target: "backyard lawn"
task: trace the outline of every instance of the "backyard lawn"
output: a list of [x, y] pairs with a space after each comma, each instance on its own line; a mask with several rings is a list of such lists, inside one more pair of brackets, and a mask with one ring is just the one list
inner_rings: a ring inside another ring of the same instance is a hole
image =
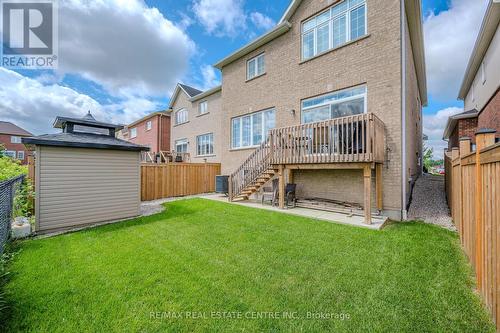
[[12, 308], [2, 320], [7, 331], [65, 332], [112, 331], [236, 332], [281, 331], [350, 331], [375, 332], [383, 331], [486, 332], [495, 330], [478, 296], [474, 292], [470, 268], [460, 249], [457, 234], [436, 227], [419, 223], [394, 224], [380, 232], [200, 199], [191, 199], [167, 203], [165, 212], [152, 216], [50, 238], [21, 242], [10, 266], [12, 274], [6, 290]]

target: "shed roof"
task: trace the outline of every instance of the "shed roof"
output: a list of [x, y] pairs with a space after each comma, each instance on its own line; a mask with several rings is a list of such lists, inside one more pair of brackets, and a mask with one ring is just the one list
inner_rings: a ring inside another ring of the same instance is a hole
[[10, 122], [4, 121], [0, 121], [0, 134], [4, 134], [20, 136], [31, 136], [33, 135], [29, 132], [14, 124]]
[[90, 111], [82, 118], [63, 117], [61, 116], [56, 117], [55, 121], [53, 125], [54, 128], [64, 128], [66, 123], [73, 123], [73, 124], [89, 126], [103, 128], [110, 128], [116, 131], [121, 129], [124, 127], [121, 125], [119, 125], [97, 121], [91, 114]]
[[78, 148], [87, 148], [108, 149], [132, 151], [148, 151], [150, 148], [139, 145], [107, 135], [103, 135], [87, 133], [59, 133], [57, 134], [47, 134], [34, 137], [22, 138], [22, 142], [25, 144], [31, 144], [45, 146], [73, 147]]

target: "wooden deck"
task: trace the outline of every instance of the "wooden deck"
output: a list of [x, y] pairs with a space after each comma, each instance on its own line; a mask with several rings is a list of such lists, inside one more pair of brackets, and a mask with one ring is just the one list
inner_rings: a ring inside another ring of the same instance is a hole
[[[385, 157], [385, 131], [383, 122], [371, 113], [332, 119], [325, 121], [273, 129], [269, 133], [267, 138], [230, 177], [230, 200], [247, 200], [251, 194], [256, 192], [271, 178], [275, 176], [279, 179], [279, 207], [284, 209], [285, 183], [293, 183], [294, 170], [319, 169], [358, 169], [363, 170], [364, 185], [364, 207], [365, 223], [371, 223], [371, 186], [372, 170], [375, 170], [377, 206], [377, 210], [382, 210], [382, 167]], [[267, 180], [262, 179], [263, 175], [267, 175]]]

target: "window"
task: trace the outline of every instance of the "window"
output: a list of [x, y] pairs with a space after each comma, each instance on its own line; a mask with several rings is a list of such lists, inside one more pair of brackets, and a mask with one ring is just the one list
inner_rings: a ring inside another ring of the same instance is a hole
[[25, 156], [25, 152], [23, 151], [18, 151], [17, 154], [17, 158], [20, 160], [24, 160]]
[[177, 111], [175, 115], [176, 124], [180, 124], [184, 123], [188, 121], [188, 113], [186, 109], [181, 109]]
[[11, 136], [11, 143], [18, 144], [22, 143], [21, 138], [22, 137], [16, 136]]
[[213, 135], [211, 132], [210, 134], [206, 134], [198, 136], [197, 137], [197, 156], [212, 155], [213, 155], [214, 151], [213, 146]]
[[208, 112], [208, 103], [207, 101], [203, 101], [199, 103], [199, 115], [204, 114]]
[[148, 131], [152, 129], [152, 121], [147, 121], [146, 124], [146, 131]]
[[4, 150], [4, 155], [8, 157], [15, 158], [16, 158], [16, 151], [14, 151], [6, 150], [5, 152]]
[[348, 89], [309, 99], [302, 102], [302, 123], [307, 123], [326, 120], [334, 118], [366, 113], [366, 86], [353, 88]]
[[265, 54], [263, 53], [247, 61], [247, 80], [249, 80], [265, 73]]
[[302, 58], [305, 60], [330, 49], [335, 48], [347, 42], [361, 37], [366, 34], [366, 9], [365, 0], [345, 0], [310, 19], [302, 24]]
[[137, 136], [137, 128], [134, 128], [130, 129], [130, 138], [136, 138]]
[[481, 72], [482, 84], [485, 84], [486, 80], [486, 75], [484, 62], [482, 62], [481, 65]]
[[175, 140], [175, 149], [177, 153], [187, 153], [188, 149], [188, 140], [186, 139]]
[[275, 127], [275, 109], [270, 109], [239, 117], [232, 119], [232, 148], [240, 148], [256, 146], [262, 143], [266, 139], [269, 130]]

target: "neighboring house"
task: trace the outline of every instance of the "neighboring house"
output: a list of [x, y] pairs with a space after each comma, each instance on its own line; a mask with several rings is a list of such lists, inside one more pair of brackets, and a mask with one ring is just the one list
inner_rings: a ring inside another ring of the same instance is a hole
[[117, 133], [117, 138], [126, 140], [132, 143], [148, 147], [153, 155], [161, 151], [170, 151], [170, 116], [168, 112], [164, 111], [158, 111], [150, 114], [130, 124]]
[[448, 143], [448, 148], [459, 147], [459, 137], [470, 137], [475, 144], [475, 133], [477, 129], [486, 128], [496, 130], [496, 139], [500, 139], [500, 35], [499, 31], [500, 11], [500, 2], [490, 0], [473, 50], [467, 67], [459, 93], [459, 99], [464, 100], [464, 112], [450, 117], [446, 126], [443, 137]]
[[190, 86], [178, 83], [170, 100], [169, 106], [172, 120], [171, 125], [171, 148], [178, 153], [188, 153], [190, 157], [190, 162], [221, 162], [223, 134], [221, 131], [222, 127], [221, 120], [221, 85], [203, 92]]
[[0, 143], [4, 146], [6, 150], [4, 153], [8, 156], [20, 160], [23, 164], [27, 163], [27, 158], [29, 151], [21, 141], [22, 137], [30, 137], [33, 135], [31, 133], [10, 122], [0, 121]]

